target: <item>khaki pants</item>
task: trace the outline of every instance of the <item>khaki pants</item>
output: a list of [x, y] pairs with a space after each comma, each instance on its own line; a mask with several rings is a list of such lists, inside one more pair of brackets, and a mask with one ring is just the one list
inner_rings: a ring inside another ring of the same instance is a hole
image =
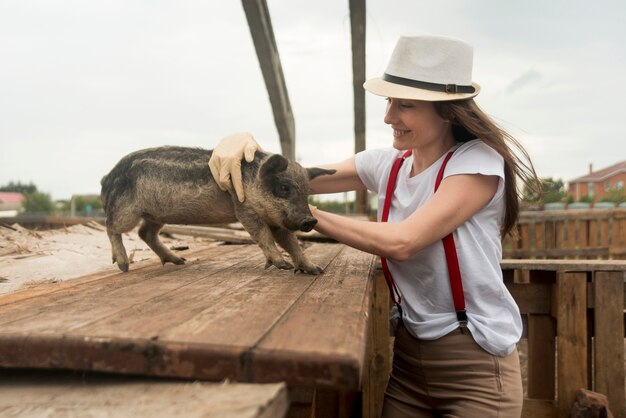
[[466, 328], [460, 328], [437, 340], [420, 340], [410, 335], [401, 323], [396, 334], [392, 373], [386, 390], [382, 417], [387, 418], [410, 417], [481, 417], [493, 417], [504, 418], [521, 416], [523, 393], [519, 360], [517, 349], [507, 357], [493, 356], [477, 345]]

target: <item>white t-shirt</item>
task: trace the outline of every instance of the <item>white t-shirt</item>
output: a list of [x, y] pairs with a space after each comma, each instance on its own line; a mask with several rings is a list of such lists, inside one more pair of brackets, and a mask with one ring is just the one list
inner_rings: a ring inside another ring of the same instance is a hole
[[[500, 237], [500, 229], [505, 209], [503, 157], [481, 140], [477, 139], [454, 146], [456, 150], [448, 162], [443, 178], [459, 174], [473, 174], [494, 175], [500, 177], [496, 194], [488, 204], [466, 222], [458, 227], [453, 233], [462, 277], [469, 329], [475, 340], [482, 348], [494, 355], [505, 356], [513, 351], [522, 334], [522, 323], [519, 309], [503, 282], [500, 264], [502, 253]], [[415, 253], [405, 262], [387, 261], [402, 298], [403, 322], [412, 334], [421, 339], [437, 339], [459, 327], [454, 307], [443, 243], [439, 241]], [[436, 177], [446, 154], [428, 168], [414, 177], [409, 177], [412, 165], [412, 157], [407, 158], [399, 171], [391, 205], [388, 222], [401, 222], [433, 196]], [[356, 167], [359, 177], [369, 190], [378, 193], [378, 218], [380, 222], [389, 175], [393, 162], [404, 153], [392, 148], [365, 150], [356, 155]]]

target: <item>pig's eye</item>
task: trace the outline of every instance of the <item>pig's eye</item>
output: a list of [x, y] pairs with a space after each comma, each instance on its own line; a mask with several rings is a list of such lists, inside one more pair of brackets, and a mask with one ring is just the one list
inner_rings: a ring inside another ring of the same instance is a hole
[[288, 184], [284, 184], [284, 183], [278, 185], [278, 196], [281, 197], [285, 198], [289, 196], [291, 192], [291, 186]]

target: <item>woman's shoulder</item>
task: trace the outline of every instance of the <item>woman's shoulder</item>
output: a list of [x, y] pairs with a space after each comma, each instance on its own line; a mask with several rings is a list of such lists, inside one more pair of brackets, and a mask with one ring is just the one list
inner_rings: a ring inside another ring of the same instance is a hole
[[504, 159], [496, 150], [492, 148], [480, 139], [475, 139], [461, 144], [455, 151], [449, 163], [450, 170], [446, 170], [447, 174], [476, 173], [482, 174], [504, 176]]
[[458, 156], [465, 155], [469, 155], [473, 157], [477, 157], [481, 156], [485, 158], [495, 159], [499, 160], [503, 160], [502, 156], [494, 149], [482, 140], [478, 138], [460, 144], [456, 150], [454, 154]]
[[383, 148], [378, 148], [368, 149], [360, 152], [356, 154], [356, 158], [357, 164], [373, 164], [378, 165], [387, 162], [391, 165], [395, 159], [400, 157], [402, 153], [392, 147], [385, 147]]

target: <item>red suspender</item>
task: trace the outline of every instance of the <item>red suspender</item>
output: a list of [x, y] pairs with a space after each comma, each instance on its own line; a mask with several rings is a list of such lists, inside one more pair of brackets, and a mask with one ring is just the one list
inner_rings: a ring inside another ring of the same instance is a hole
[[[386, 191], [381, 222], [387, 222], [389, 214], [393, 192], [394, 191], [398, 173], [403, 162], [407, 158], [411, 155], [411, 151], [409, 150], [401, 157], [396, 160], [392, 166]], [[387, 261], [385, 257], [381, 257], [381, 262], [383, 271], [392, 299], [400, 310], [401, 301], [401, 297], [394, 280], [388, 267]]]
[[[462, 282], [456, 249], [452, 233], [442, 238], [449, 274], [451, 287], [455, 310], [458, 318], [462, 325], [466, 324], [467, 320]], [[393, 193], [395, 187], [397, 176], [401, 166], [405, 159], [411, 155], [411, 151], [407, 151], [404, 155], [396, 160], [392, 167], [386, 191], [381, 222], [387, 222]], [[386, 258], [381, 257], [381, 262], [384, 273], [392, 298], [400, 310], [401, 296], [388, 267]], [[454, 151], [450, 151], [446, 156], [437, 175], [435, 185], [435, 192], [436, 192], [442, 180], [445, 168]]]

